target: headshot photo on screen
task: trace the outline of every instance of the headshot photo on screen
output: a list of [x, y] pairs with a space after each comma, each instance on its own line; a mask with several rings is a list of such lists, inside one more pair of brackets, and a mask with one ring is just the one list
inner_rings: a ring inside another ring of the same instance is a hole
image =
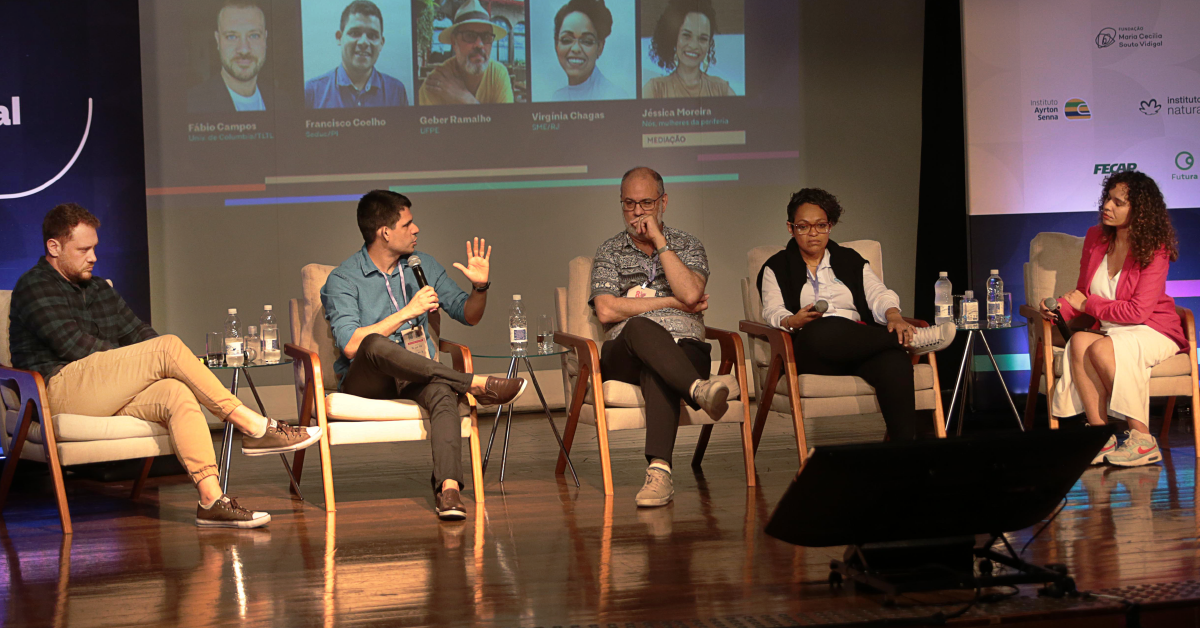
[[744, 0], [641, 0], [641, 44], [642, 98], [689, 98], [745, 95], [744, 24]]
[[311, 109], [409, 106], [413, 102], [409, 88], [412, 84], [412, 13], [409, 0], [302, 0], [301, 7], [305, 103]]
[[418, 101], [420, 105], [497, 104], [529, 101], [526, 16], [524, 1], [486, 2], [487, 8], [478, 0], [446, 0], [443, 4], [419, 2], [414, 18], [416, 22], [417, 60], [420, 84]]
[[226, 0], [215, 2], [196, 2], [189, 13], [192, 67], [198, 75], [187, 95], [187, 109], [189, 113], [228, 113], [266, 110], [273, 105], [273, 94], [266, 70], [269, 49], [268, 16], [269, 4], [261, 4], [252, 0]]
[[637, 93], [636, 50], [636, 0], [531, 0], [530, 7], [532, 66], [534, 70], [531, 80], [533, 102], [618, 100], [635, 98]]

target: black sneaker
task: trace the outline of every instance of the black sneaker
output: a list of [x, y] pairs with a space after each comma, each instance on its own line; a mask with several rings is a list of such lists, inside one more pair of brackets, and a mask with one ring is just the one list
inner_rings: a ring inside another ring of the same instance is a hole
[[459, 489], [455, 488], [448, 488], [443, 490], [435, 496], [436, 504], [436, 509], [438, 517], [443, 520], [454, 521], [462, 520], [466, 518], [466, 510], [461, 498]]
[[251, 511], [240, 507], [235, 499], [223, 495], [209, 508], [205, 508], [198, 504], [196, 513], [196, 523], [197, 527], [249, 528], [257, 528], [267, 525], [271, 520], [271, 515], [264, 512]]

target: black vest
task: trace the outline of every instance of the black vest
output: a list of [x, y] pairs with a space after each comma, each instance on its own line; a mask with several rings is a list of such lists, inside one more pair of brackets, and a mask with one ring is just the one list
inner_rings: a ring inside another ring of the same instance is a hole
[[[801, 310], [800, 301], [801, 291], [807, 281], [807, 269], [795, 240], [789, 240], [787, 247], [767, 260], [758, 274], [757, 285], [761, 299], [763, 273], [766, 268], [770, 268], [773, 272], [782, 294], [785, 307], [793, 313]], [[857, 252], [851, 248], [843, 247], [831, 240], [827, 243], [827, 249], [830, 255], [830, 265], [835, 275], [852, 293], [854, 305], [862, 321], [869, 325], [880, 326], [875, 321], [865, 295], [862, 268], [868, 262]]]

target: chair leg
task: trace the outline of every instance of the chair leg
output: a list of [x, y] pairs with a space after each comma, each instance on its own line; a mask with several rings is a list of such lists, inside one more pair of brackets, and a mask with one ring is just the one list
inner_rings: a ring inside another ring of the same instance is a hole
[[1026, 402], [1025, 406], [1024, 425], [1025, 430], [1029, 431], [1033, 429], [1036, 413], [1036, 406], [1039, 395], [1038, 386], [1041, 380], [1043, 355], [1044, 347], [1040, 339], [1036, 347], [1034, 360], [1032, 361]]
[[762, 388], [762, 394], [759, 400], [752, 432], [754, 453], [756, 454], [765, 425], [765, 421], [770, 409], [782, 369], [782, 358], [776, 357], [769, 366]]
[[474, 489], [475, 501], [477, 505], [481, 504], [485, 501], [484, 490], [484, 477], [482, 467], [482, 456], [480, 444], [477, 415], [473, 408], [471, 415], [471, 422], [469, 442]]
[[[567, 462], [566, 456], [570, 453], [579, 420], [579, 416], [583, 404], [586, 388], [577, 388], [573, 397], [568, 413], [568, 419], [562, 435], [563, 449], [559, 454], [555, 470], [555, 475], [563, 475], [565, 471]], [[584, 378], [584, 373], [581, 371], [580, 378]]]
[[793, 420], [800, 467], [803, 467], [807, 457], [807, 448], [801, 400], [798, 396], [798, 391], [794, 390], [789, 385], [789, 398], [792, 409]]
[[935, 434], [938, 438], [946, 438], [944, 419], [944, 412], [937, 365], [935, 353], [928, 353], [928, 362], [932, 370], [933, 383], [933, 387], [935, 402], [934, 414]]
[[611, 463], [610, 457], [607, 424], [605, 420], [597, 419], [598, 439], [602, 469], [602, 473], [605, 495], [610, 496], [614, 494]]
[[332, 472], [332, 464], [328, 430], [326, 429], [321, 436], [318, 445], [320, 454], [322, 475], [322, 481], [325, 503], [325, 509], [327, 513], [331, 513], [336, 512], [336, 505]]
[[1173, 418], [1177, 398], [1173, 396], [1168, 398], [1166, 407], [1164, 413], [1162, 425], [1158, 439], [1158, 444], [1161, 449], [1169, 449], [1169, 431]]
[[705, 424], [702, 428], [697, 444], [691, 464], [693, 468], [700, 468], [702, 460], [712, 433], [713, 428], [713, 424]]
[[145, 485], [154, 461], [154, 457], [148, 457], [144, 459], [142, 469], [133, 485], [130, 497], [131, 500], [138, 500]]
[[19, 423], [18, 431], [10, 442], [10, 446], [0, 479], [0, 511], [4, 509], [14, 475], [16, 466], [19, 462], [23, 447], [26, 441], [30, 424], [30, 418], [33, 406], [29, 404]]
[[748, 400], [744, 400], [743, 405], [743, 421], [740, 428], [745, 468], [747, 479], [747, 486], [752, 487], [756, 485], [755, 454], [754, 443], [752, 431], [752, 426], [750, 421]]

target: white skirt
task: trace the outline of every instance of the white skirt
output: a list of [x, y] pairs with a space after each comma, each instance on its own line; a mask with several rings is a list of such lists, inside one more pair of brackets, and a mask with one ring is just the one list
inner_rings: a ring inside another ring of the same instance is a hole
[[[1147, 325], [1112, 326], [1106, 330], [1113, 344], [1116, 366], [1112, 395], [1109, 401], [1108, 415], [1123, 419], [1131, 419], [1146, 423], [1149, 415], [1149, 386], [1150, 372], [1153, 367], [1176, 354], [1180, 349], [1175, 342]], [[1069, 359], [1072, 339], [1088, 332], [1079, 332], [1073, 335], [1062, 358], [1063, 368], [1062, 376], [1056, 381], [1051, 410], [1055, 417], [1066, 417], [1081, 414], [1084, 410], [1080, 397], [1073, 383], [1073, 376]]]

